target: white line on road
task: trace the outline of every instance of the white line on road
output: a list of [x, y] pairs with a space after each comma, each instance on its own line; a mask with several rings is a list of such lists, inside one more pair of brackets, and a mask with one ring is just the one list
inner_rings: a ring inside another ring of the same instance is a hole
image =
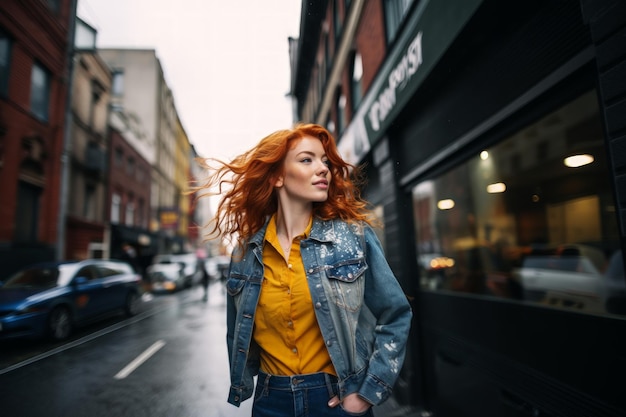
[[123, 379], [127, 377], [131, 373], [147, 360], [166, 344], [163, 340], [159, 340], [152, 345], [120, 371], [113, 377], [116, 379]]

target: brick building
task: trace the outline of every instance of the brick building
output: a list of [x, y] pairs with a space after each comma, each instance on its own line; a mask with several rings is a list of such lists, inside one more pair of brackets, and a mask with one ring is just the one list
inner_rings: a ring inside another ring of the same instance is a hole
[[72, 41], [69, 35], [74, 22], [76, 5], [75, 1], [65, 0], [50, 2], [35, 0], [8, 0], [0, 3], [0, 188], [3, 194], [0, 203], [0, 263], [11, 270], [36, 259], [54, 259], [58, 234], [59, 199], [66, 102], [68, 90], [68, 46]]

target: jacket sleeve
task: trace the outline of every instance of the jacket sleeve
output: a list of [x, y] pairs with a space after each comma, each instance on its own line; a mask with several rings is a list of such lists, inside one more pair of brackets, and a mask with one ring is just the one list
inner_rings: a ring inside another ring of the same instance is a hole
[[365, 274], [365, 287], [364, 302], [376, 319], [373, 351], [369, 361], [367, 375], [358, 392], [361, 397], [374, 405], [384, 402], [389, 396], [403, 366], [412, 315], [411, 307], [404, 293], [386, 259], [380, 242], [371, 227], [365, 225], [364, 229], [365, 243], [365, 254], [368, 267]]

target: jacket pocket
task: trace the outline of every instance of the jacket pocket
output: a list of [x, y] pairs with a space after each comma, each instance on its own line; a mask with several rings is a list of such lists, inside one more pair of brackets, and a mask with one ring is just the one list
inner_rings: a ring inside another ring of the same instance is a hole
[[247, 280], [246, 277], [233, 275], [231, 274], [226, 283], [226, 289], [229, 295], [233, 297], [241, 293]]
[[355, 259], [329, 266], [326, 270], [326, 275], [330, 282], [333, 293], [334, 301], [336, 305], [349, 311], [358, 311], [361, 307], [363, 301], [364, 275], [367, 266], [364, 259]]

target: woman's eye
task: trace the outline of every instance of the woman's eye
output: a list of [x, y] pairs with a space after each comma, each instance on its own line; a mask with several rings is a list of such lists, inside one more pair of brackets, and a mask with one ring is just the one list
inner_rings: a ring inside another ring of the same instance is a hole
[[304, 158], [300, 160], [302, 161], [300, 162], [307, 163], [311, 162], [311, 158]]
[[322, 162], [328, 167], [330, 167], [331, 164], [329, 160], [323, 160]]

